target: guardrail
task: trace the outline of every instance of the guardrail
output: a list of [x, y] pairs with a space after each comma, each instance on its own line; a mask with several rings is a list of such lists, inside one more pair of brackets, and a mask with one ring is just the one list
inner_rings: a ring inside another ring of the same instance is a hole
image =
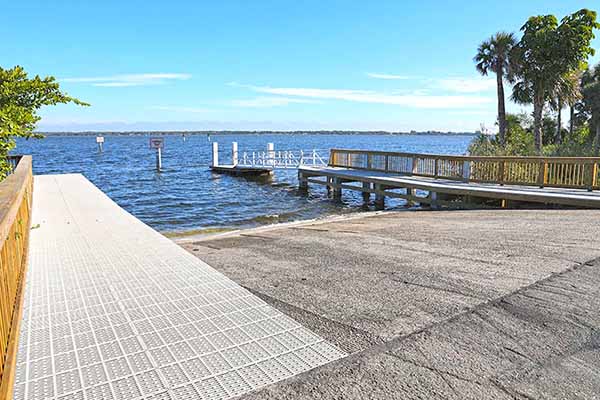
[[0, 183], [0, 398], [5, 399], [11, 398], [17, 347], [18, 329], [22, 304], [22, 296], [29, 235], [33, 183], [32, 172], [32, 156], [11, 157], [11, 162], [15, 166], [12, 173]]
[[393, 152], [340, 149], [332, 149], [330, 153], [329, 164], [331, 166], [402, 174], [463, 181], [468, 182], [491, 183], [506, 185], [527, 185], [543, 187], [577, 188], [591, 190], [600, 189], [600, 179], [599, 172], [600, 157], [493, 157], [457, 156]]

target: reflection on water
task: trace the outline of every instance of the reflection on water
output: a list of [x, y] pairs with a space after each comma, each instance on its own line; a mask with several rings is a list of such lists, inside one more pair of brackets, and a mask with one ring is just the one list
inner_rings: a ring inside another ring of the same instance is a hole
[[[313, 184], [307, 197], [297, 191], [297, 174], [295, 170], [277, 171], [272, 178], [250, 179], [210, 173], [209, 167], [212, 149], [205, 135], [189, 136], [185, 140], [180, 136], [166, 136], [162, 157], [163, 171], [158, 174], [155, 169], [155, 152], [149, 148], [148, 136], [106, 136], [103, 153], [99, 153], [94, 136], [48, 137], [42, 140], [19, 140], [17, 150], [21, 154], [33, 154], [34, 174], [82, 173], [123, 208], [157, 230], [165, 232], [196, 231], [211, 228], [233, 228], [297, 220], [362, 210], [362, 198], [359, 192], [345, 191], [343, 204], [336, 204], [327, 198], [325, 188]], [[219, 142], [221, 163], [229, 163], [231, 142], [239, 142], [239, 151], [265, 151], [267, 142], [274, 142], [275, 150], [347, 148], [451, 154], [464, 154], [473, 136], [365, 135], [321, 135], [309, 134], [287, 135], [213, 135], [211, 140]], [[388, 205], [401, 205], [400, 201], [391, 201]]]

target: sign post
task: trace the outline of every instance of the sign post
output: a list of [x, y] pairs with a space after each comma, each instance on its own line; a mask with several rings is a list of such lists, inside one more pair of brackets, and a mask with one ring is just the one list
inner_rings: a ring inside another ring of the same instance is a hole
[[164, 147], [164, 138], [150, 138], [150, 148], [152, 148], [156, 149], [156, 167], [158, 172], [160, 172], [162, 168], [162, 165], [161, 152]]
[[103, 152], [103, 148], [104, 138], [103, 136], [97, 136], [96, 139], [96, 143], [98, 144], [98, 148], [99, 152]]

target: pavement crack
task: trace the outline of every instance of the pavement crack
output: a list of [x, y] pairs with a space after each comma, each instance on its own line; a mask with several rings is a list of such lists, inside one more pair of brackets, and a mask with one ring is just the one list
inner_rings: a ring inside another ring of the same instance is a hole
[[[458, 394], [452, 385], [446, 380], [445, 375], [452, 377], [458, 380], [479, 385], [481, 385], [480, 381], [470, 379], [447, 371], [442, 371], [436, 368], [416, 362], [415, 361], [406, 359], [397, 354], [387, 351], [386, 350], [385, 354], [392, 357], [396, 358], [402, 361], [418, 367], [426, 369], [438, 375], [457, 396]], [[419, 349], [416, 350], [427, 360], [427, 358], [423, 352]]]

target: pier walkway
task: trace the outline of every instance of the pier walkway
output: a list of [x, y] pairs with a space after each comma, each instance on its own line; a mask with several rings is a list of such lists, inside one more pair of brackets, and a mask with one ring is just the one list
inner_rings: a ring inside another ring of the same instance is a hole
[[166, 400], [221, 399], [233, 397], [343, 357], [345, 353], [252, 294], [123, 210], [80, 174], [36, 176], [34, 180], [32, 227], [14, 387], [14, 399], [42, 400], [61, 399], [113, 400], [156, 399]]
[[511, 202], [537, 203], [588, 208], [600, 208], [600, 157], [489, 157], [424, 154], [340, 149], [332, 149], [327, 167], [299, 166], [298, 173], [300, 188], [306, 191], [309, 183], [325, 185], [332, 191], [334, 198], [340, 198], [344, 189], [362, 191], [365, 201], [369, 201], [370, 194], [375, 193], [376, 207], [383, 209], [385, 197], [403, 198], [412, 203], [463, 207], [472, 204], [479, 205], [487, 199], [499, 200], [503, 207], [508, 207]]

